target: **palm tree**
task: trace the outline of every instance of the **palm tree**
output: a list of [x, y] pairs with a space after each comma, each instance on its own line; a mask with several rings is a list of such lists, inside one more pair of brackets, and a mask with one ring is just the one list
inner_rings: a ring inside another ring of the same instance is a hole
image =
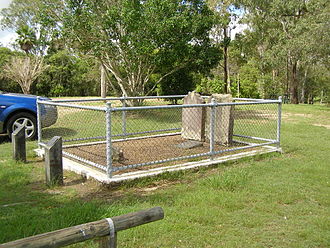
[[36, 35], [33, 29], [29, 28], [30, 27], [26, 25], [22, 25], [17, 31], [18, 37], [16, 40], [22, 50], [28, 55], [36, 43], [37, 41]]

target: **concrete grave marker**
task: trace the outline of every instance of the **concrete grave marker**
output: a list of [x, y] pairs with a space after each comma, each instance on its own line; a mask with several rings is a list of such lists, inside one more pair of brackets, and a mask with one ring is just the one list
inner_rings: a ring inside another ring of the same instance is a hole
[[[191, 140], [204, 141], [205, 139], [205, 122], [206, 114], [205, 107], [193, 107], [189, 108], [183, 108], [182, 111], [182, 130], [181, 134], [182, 138]], [[182, 104], [204, 104], [205, 102], [201, 96], [197, 93], [193, 92], [189, 92], [187, 96], [184, 97], [184, 103]]]
[[[221, 145], [231, 145], [232, 143], [233, 134], [234, 120], [233, 113], [234, 115], [234, 106], [218, 106], [217, 108], [216, 106], [215, 123], [215, 127], [214, 134], [215, 132], [214, 141], [217, 143]], [[212, 95], [208, 100], [209, 104], [210, 103], [212, 98], [214, 98], [215, 99], [217, 103], [222, 103], [233, 102], [233, 97], [229, 94], [212, 94]], [[208, 133], [208, 138], [210, 138], [209, 135]]]

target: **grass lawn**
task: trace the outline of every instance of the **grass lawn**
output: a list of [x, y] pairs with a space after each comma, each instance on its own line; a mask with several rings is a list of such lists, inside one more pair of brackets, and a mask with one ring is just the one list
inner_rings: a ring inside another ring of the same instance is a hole
[[[0, 143], [0, 243], [100, 219], [156, 206], [162, 206], [165, 211], [165, 219], [160, 221], [118, 233], [118, 247], [330, 247], [330, 108], [325, 106], [291, 105], [283, 105], [282, 144], [285, 154], [273, 154], [221, 165], [206, 169], [167, 174], [151, 179], [145, 179], [110, 188], [103, 186], [92, 180], [84, 181], [78, 176], [69, 172], [65, 172], [65, 186], [49, 188], [44, 185], [44, 175], [43, 162], [34, 156], [32, 150], [35, 146], [34, 142], [28, 143], [28, 164], [16, 163], [11, 158], [11, 143]], [[72, 247], [98, 247], [95, 242], [85, 242]]]

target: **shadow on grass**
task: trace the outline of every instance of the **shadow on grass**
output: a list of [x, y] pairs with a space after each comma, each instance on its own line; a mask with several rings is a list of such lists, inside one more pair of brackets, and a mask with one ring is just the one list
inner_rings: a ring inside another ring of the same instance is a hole
[[3, 135], [3, 137], [1, 134], [0, 139], [0, 144], [1, 144], [5, 143], [10, 142], [9, 136], [7, 136]]
[[44, 130], [43, 130], [42, 134], [42, 138], [45, 139], [50, 139], [54, 136], [63, 136], [61, 137], [75, 136], [77, 133], [77, 131], [69, 128], [61, 127], [58, 127], [54, 128], [48, 128]]

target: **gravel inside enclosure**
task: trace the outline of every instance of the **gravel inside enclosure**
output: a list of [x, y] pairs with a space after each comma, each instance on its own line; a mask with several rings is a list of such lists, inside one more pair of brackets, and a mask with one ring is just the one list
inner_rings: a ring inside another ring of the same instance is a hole
[[[113, 161], [113, 166], [117, 167], [160, 160], [166, 159], [209, 152], [209, 143], [204, 142], [202, 146], [189, 149], [179, 148], [176, 146], [186, 141], [188, 141], [179, 135], [172, 136], [156, 137], [136, 140], [131, 140], [113, 143], [113, 147], [122, 150], [124, 155], [124, 162]], [[65, 151], [101, 165], [106, 165], [106, 144], [99, 144], [95, 145], [85, 146], [70, 148], [66, 148]], [[135, 170], [159, 167], [165, 164], [158, 164], [156, 165], [139, 167], [134, 169]], [[221, 145], [215, 145], [215, 150], [227, 149], [230, 147], [219, 146]], [[176, 161], [167, 164], [183, 163], [182, 161], [178, 162]], [[133, 171], [132, 169], [126, 170], [123, 172]], [[233, 146], [242, 146], [240, 143]], [[196, 159], [201, 159], [200, 157]]]

